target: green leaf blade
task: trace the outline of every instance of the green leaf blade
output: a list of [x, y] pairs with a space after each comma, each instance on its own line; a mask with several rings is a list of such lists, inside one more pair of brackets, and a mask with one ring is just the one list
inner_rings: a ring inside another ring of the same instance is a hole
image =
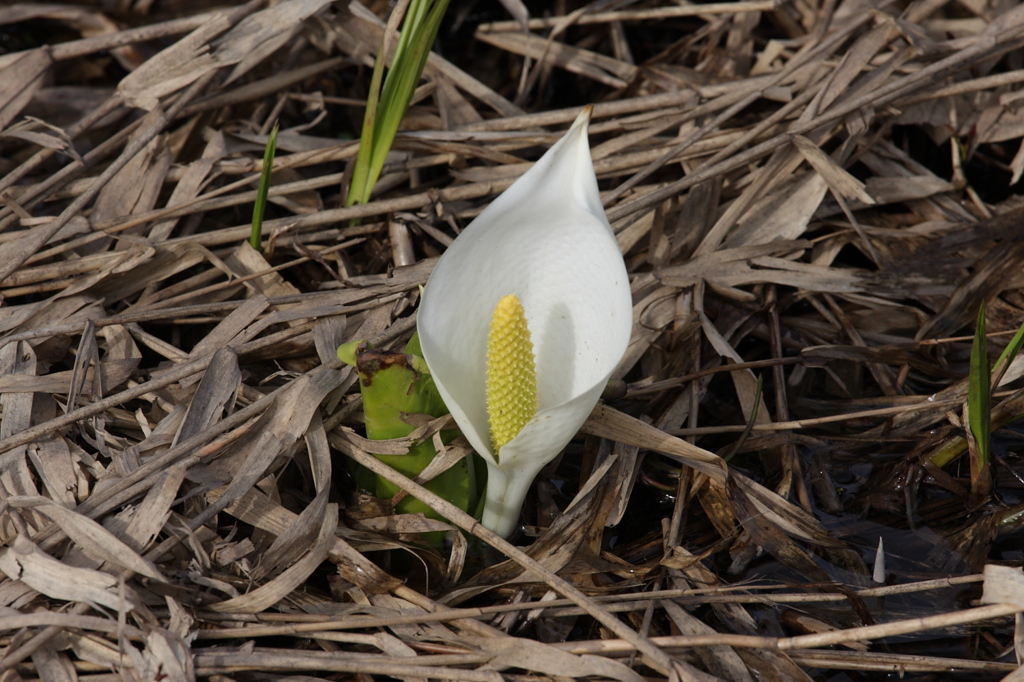
[[448, 0], [413, 0], [403, 20], [403, 26], [393, 55], [391, 67], [383, 78], [385, 56], [383, 46], [378, 54], [367, 100], [367, 107], [360, 144], [346, 201], [347, 206], [368, 202], [421, 77], [448, 4]]
[[252, 223], [250, 235], [250, 244], [253, 249], [260, 250], [262, 242], [262, 230], [263, 218], [269, 192], [276, 153], [276, 147], [280, 122], [276, 121], [269, 135], [265, 149], [257, 195], [253, 208]]
[[972, 493], [990, 490], [990, 481], [986, 483], [984, 477], [990, 476], [991, 390], [991, 371], [987, 351], [987, 344], [985, 306], [983, 304], [979, 310], [970, 361], [967, 410], [968, 427], [975, 446], [971, 452]]

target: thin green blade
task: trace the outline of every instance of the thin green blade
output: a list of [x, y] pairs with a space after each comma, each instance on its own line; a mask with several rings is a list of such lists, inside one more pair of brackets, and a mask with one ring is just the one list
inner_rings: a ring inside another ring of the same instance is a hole
[[1007, 346], [1000, 355], [996, 362], [992, 380], [992, 386], [998, 386], [1003, 376], [1010, 365], [1024, 346], [1024, 324], [1022, 324], [1017, 331]]
[[262, 242], [262, 228], [264, 212], [268, 195], [276, 152], [276, 146], [279, 129], [279, 121], [275, 121], [266, 144], [257, 196], [253, 207], [252, 224], [250, 236], [250, 244], [254, 250], [260, 250]]
[[967, 408], [968, 424], [974, 444], [971, 453], [972, 497], [976, 497], [982, 491], [990, 489], [990, 482], [983, 480], [990, 475], [991, 389], [991, 375], [987, 347], [985, 307], [984, 303], [979, 310], [976, 329], [971, 351]]

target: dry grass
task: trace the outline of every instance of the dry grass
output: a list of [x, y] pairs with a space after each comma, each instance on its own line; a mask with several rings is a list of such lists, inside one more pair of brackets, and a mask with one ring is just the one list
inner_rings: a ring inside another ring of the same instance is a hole
[[[93, 9], [20, 4], [0, 8], [11, 51], [0, 55], [0, 535], [0, 680], [423, 679], [791, 680], [832, 679], [833, 670], [1006, 676], [1024, 650], [1020, 571], [988, 567], [981, 606], [973, 602], [987, 562], [1021, 563], [1023, 465], [1013, 432], [1003, 433], [990, 497], [973, 500], [961, 424], [972, 326], [980, 303], [987, 302], [993, 353], [1024, 319], [1024, 207], [1010, 189], [1023, 172], [1024, 7], [1002, 0], [888, 2], [803, 0], [683, 6], [665, 2], [621, 3], [529, 21], [484, 23], [456, 2], [408, 116], [372, 203], [341, 209], [354, 155], [363, 95], [384, 24], [371, 7], [324, 0], [254, 1], [222, 11], [160, 19], [137, 2], [130, 29]], [[589, 102], [596, 102], [590, 141], [607, 208], [634, 280], [634, 340], [616, 375], [621, 391], [596, 409], [577, 444], [540, 479], [524, 517], [528, 530], [509, 545], [366, 454], [352, 372], [333, 359], [337, 344], [356, 338], [403, 343], [414, 327], [418, 287], [455, 233], [516, 178]], [[388, 502], [357, 495], [346, 472], [351, 458], [442, 510], [455, 526], [390, 515]], [[278, 117], [283, 123], [262, 252], [246, 244], [266, 133]], [[1022, 414], [1017, 365], [994, 400], [997, 423]], [[884, 537], [889, 585], [871, 586], [870, 560]], [[450, 555], [422, 546], [418, 532], [449, 529]]]

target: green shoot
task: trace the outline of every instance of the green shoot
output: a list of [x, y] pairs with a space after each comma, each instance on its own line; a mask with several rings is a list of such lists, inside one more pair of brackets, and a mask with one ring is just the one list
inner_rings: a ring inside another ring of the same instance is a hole
[[[1004, 400], [992, 410], [988, 428], [989, 432], [1021, 417], [1024, 403], [1024, 390], [1020, 390]], [[1021, 325], [1008, 345], [1001, 354], [994, 366], [988, 388], [998, 385], [1010, 365], [1024, 346], [1024, 325]], [[927, 458], [930, 465], [942, 468], [968, 450], [968, 443], [966, 438], [955, 436], [948, 439], [934, 449]], [[969, 376], [969, 391], [971, 378]]]
[[968, 384], [968, 399], [966, 409], [970, 435], [968, 439], [971, 461], [972, 499], [986, 496], [991, 487], [990, 459], [991, 407], [991, 371], [987, 351], [985, 307], [984, 303], [979, 310], [976, 330], [972, 347]]
[[265, 206], [266, 206], [276, 150], [276, 146], [279, 128], [279, 122], [275, 122], [268, 138], [263, 159], [261, 174], [255, 203], [253, 209], [250, 244], [254, 250], [260, 250], [262, 242], [262, 226]]
[[360, 144], [346, 203], [347, 207], [368, 202], [421, 76], [449, 0], [411, 0], [387, 75], [383, 75], [387, 49], [388, 30], [378, 54], [371, 79]]
[[1024, 324], [1017, 331], [1007, 346], [1000, 355], [995, 364], [992, 380], [992, 386], [998, 386], [1002, 379], [1006, 371], [1024, 345]]
[[[365, 342], [353, 341], [338, 348], [338, 357], [344, 362], [355, 367], [359, 374], [367, 437], [371, 440], [384, 440], [407, 437], [416, 429], [408, 420], [411, 413], [439, 417], [449, 413], [422, 357], [418, 336], [414, 335], [402, 353], [375, 350]], [[469, 456], [424, 483], [425, 487], [472, 514], [477, 506], [477, 481], [473, 457]], [[377, 455], [379, 459], [411, 478], [417, 478], [438, 455], [431, 438], [411, 444], [407, 455]], [[380, 476], [371, 481], [358, 472], [356, 481], [382, 499], [392, 499], [401, 492], [400, 488]], [[428, 506], [414, 497], [399, 498], [394, 508], [397, 513], [423, 513], [429, 518], [442, 519]], [[459, 434], [457, 430], [443, 430], [441, 442], [448, 443]], [[439, 547], [444, 536], [430, 532], [424, 539]]]

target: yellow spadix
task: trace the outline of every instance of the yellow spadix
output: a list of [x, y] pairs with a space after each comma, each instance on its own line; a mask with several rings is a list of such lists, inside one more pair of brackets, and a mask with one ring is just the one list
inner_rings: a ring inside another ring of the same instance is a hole
[[496, 457], [500, 462], [500, 449], [516, 437], [523, 428], [537, 412], [537, 380], [533, 346], [523, 306], [516, 294], [508, 294], [499, 301], [492, 317], [488, 339], [487, 362], [487, 406], [490, 424], [491, 440]]

